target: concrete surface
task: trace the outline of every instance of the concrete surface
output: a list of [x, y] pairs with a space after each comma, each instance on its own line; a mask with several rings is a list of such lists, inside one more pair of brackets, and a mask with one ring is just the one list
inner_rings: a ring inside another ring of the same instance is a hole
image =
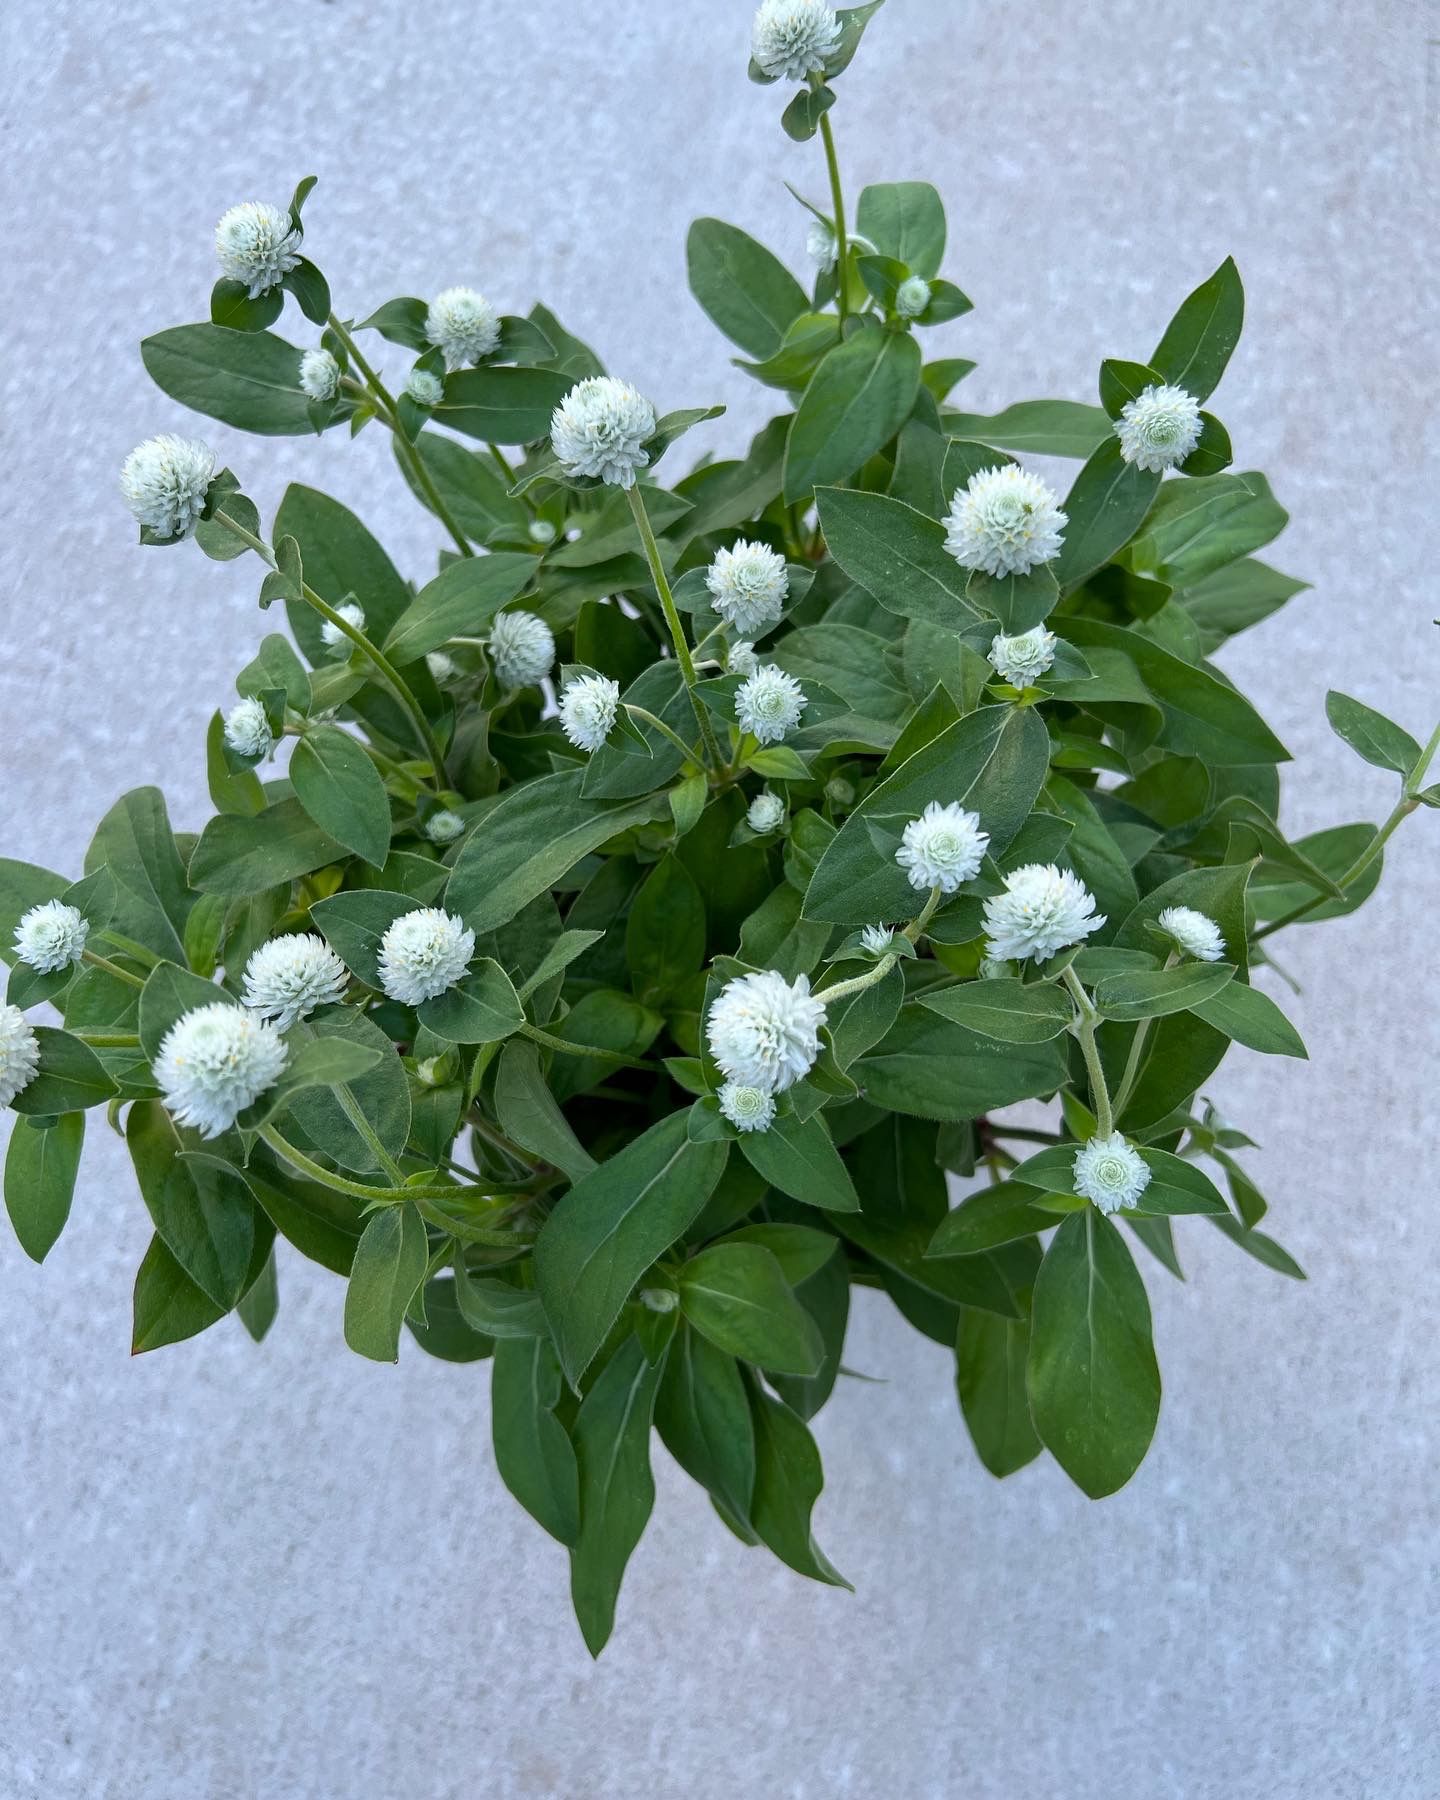
[[[1399, 1800], [1440, 1792], [1436, 1722], [1433, 1213], [1437, 820], [1422, 815], [1400, 835], [1384, 891], [1356, 920], [1285, 941], [1310, 1068], [1237, 1054], [1215, 1094], [1265, 1145], [1254, 1166], [1309, 1286], [1274, 1278], [1198, 1227], [1182, 1233], [1189, 1283], [1151, 1279], [1167, 1396], [1154, 1454], [1119, 1498], [1091, 1506], [1046, 1463], [1000, 1487], [976, 1466], [955, 1411], [945, 1357], [877, 1306], [861, 1306], [847, 1359], [887, 1385], [847, 1384], [818, 1425], [830, 1478], [818, 1534], [858, 1594], [814, 1588], [733, 1542], [669, 1465], [608, 1654], [593, 1667], [567, 1615], [565, 1558], [509, 1501], [490, 1468], [485, 1375], [407, 1353], [397, 1371], [364, 1364], [341, 1347], [341, 1284], [287, 1256], [279, 1324], [258, 1351], [235, 1324], [133, 1363], [127, 1355], [130, 1282], [149, 1230], [121, 1152], [96, 1127], [71, 1228], [42, 1271], [2, 1248], [0, 1792], [7, 1796], [349, 1800], [353, 1796], [915, 1796]], [[205, 429], [266, 509], [300, 476], [355, 504], [411, 574], [428, 575], [436, 539], [395, 479], [382, 440], [270, 443], [195, 424], [148, 385], [134, 345], [148, 330], [205, 315], [213, 219], [238, 198], [276, 198], [314, 169], [310, 243], [348, 311], [470, 280], [516, 311], [538, 294], [664, 406], [729, 400], [715, 443], [740, 444], [762, 406], [684, 290], [682, 239], [690, 216], [717, 211], [799, 258], [805, 227], [780, 178], [823, 192], [820, 151], [782, 137], [778, 96], [745, 83], [746, 4], [259, 0], [220, 10], [176, 0], [4, 9], [4, 536], [0, 665], [5, 851], [75, 871], [91, 825], [123, 787], [160, 781], [185, 827], [204, 817], [202, 726], [260, 633], [251, 569], [137, 550], [114, 487], [122, 454], [156, 429]], [[1219, 397], [1241, 461], [1268, 470], [1294, 521], [1274, 560], [1316, 588], [1225, 658], [1297, 754], [1285, 815], [1294, 831], [1384, 812], [1390, 787], [1328, 735], [1322, 693], [1336, 680], [1426, 734], [1435, 718], [1433, 196], [1439, 7], [1284, 0], [1174, 7], [892, 0], [843, 84], [835, 122], [848, 181], [929, 176], [949, 201], [952, 274], [977, 302], [943, 341], [982, 362], [964, 393], [979, 407], [1049, 393], [1087, 398], [1102, 354], [1143, 355], [1183, 292], [1233, 250], [1250, 293], [1246, 340]]]

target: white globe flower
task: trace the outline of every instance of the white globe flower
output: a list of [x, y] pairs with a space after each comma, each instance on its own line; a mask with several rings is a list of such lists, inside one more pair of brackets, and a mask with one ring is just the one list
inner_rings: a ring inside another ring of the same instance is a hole
[[788, 591], [788, 573], [783, 556], [764, 543], [741, 540], [732, 546], [718, 551], [705, 577], [714, 612], [730, 627], [751, 635], [780, 621]]
[[1041, 625], [1018, 635], [997, 634], [993, 639], [987, 655], [992, 667], [1001, 678], [1020, 688], [1026, 687], [1044, 675], [1053, 666], [1057, 639], [1054, 634]]
[[776, 829], [784, 819], [786, 810], [785, 802], [779, 795], [766, 791], [757, 796], [750, 803], [747, 813], [747, 822], [751, 830], [757, 833], [766, 834]]
[[607, 375], [582, 379], [568, 393], [551, 416], [551, 443], [554, 454], [568, 475], [595, 478], [626, 489], [634, 485], [636, 471], [648, 465], [650, 455], [642, 446], [655, 433], [657, 421], [652, 404], [629, 384]]
[[798, 724], [808, 702], [798, 680], [774, 665], [763, 665], [742, 682], [735, 695], [736, 716], [741, 727], [762, 745], [780, 741]]
[[1060, 509], [1058, 496], [1044, 480], [1012, 463], [973, 474], [965, 489], [956, 492], [947, 518], [945, 547], [961, 566], [995, 575], [1026, 572], [1053, 559], [1060, 551], [1067, 515]]
[[536, 685], [551, 673], [557, 648], [550, 626], [537, 616], [522, 609], [500, 613], [493, 622], [489, 640], [489, 649], [496, 676], [502, 687], [509, 691]]
[[136, 521], [162, 539], [182, 539], [190, 536], [203, 511], [207, 491], [215, 472], [215, 454], [205, 442], [163, 433], [138, 445], [127, 457], [121, 469], [121, 494]]
[[57, 899], [30, 908], [19, 920], [14, 937], [14, 951], [19, 961], [41, 972], [54, 972], [82, 961], [90, 926], [78, 908]]
[[428, 671], [437, 684], [444, 684], [455, 680], [461, 672], [453, 657], [443, 650], [436, 650], [427, 653], [425, 659]]
[[882, 924], [874, 924], [863, 927], [861, 934], [861, 946], [867, 953], [877, 957], [889, 953], [894, 940], [894, 932], [892, 927]]
[[751, 53], [756, 64], [772, 79], [803, 80], [809, 73], [823, 71], [826, 61], [840, 47], [841, 27], [835, 11], [820, 0], [764, 0], [753, 18]]
[[405, 392], [416, 404], [429, 408], [437, 406], [444, 397], [444, 384], [441, 378], [432, 371], [416, 367], [411, 369], [406, 379]]
[[501, 331], [500, 320], [495, 308], [478, 292], [461, 285], [443, 290], [428, 306], [425, 329], [427, 339], [443, 351], [448, 369], [457, 369], [468, 363], [478, 363], [498, 346]]
[[729, 982], [708, 1011], [707, 1037], [716, 1063], [730, 1081], [772, 1093], [783, 1091], [804, 1077], [820, 1053], [819, 1031], [826, 1021], [826, 1004], [811, 995], [808, 976], [801, 974], [792, 985], [776, 970], [748, 973]]
[[311, 932], [276, 937], [260, 945], [249, 958], [243, 975], [243, 1005], [260, 1017], [269, 1018], [282, 1032], [321, 1006], [341, 1003], [350, 979], [345, 965], [318, 934]]
[[39, 1041], [32, 1027], [22, 1011], [13, 1005], [0, 1001], [0, 1106], [8, 1106], [36, 1075], [40, 1059]]
[[[333, 651], [348, 653], [352, 641], [337, 624], [327, 619], [322, 622], [320, 634], [323, 643]], [[355, 602], [345, 602], [335, 607], [334, 611], [357, 630], [363, 632], [366, 622], [364, 610]]]
[[534, 519], [528, 525], [527, 534], [532, 542], [542, 546], [548, 546], [556, 540], [557, 528], [552, 522], [542, 519]]
[[1199, 910], [1182, 906], [1164, 908], [1159, 914], [1156, 922], [1159, 928], [1170, 936], [1182, 952], [1202, 961], [1213, 962], [1221, 960], [1225, 950], [1225, 942], [1217, 922]]
[[230, 1001], [218, 1001], [187, 1012], [165, 1035], [153, 1065], [154, 1078], [175, 1121], [209, 1139], [229, 1129], [240, 1113], [276, 1082], [287, 1060], [287, 1047], [277, 1028]]
[[906, 871], [911, 886], [923, 892], [938, 886], [943, 894], [951, 894], [979, 872], [989, 841], [989, 834], [981, 829], [979, 813], [965, 810], [957, 801], [944, 805], [932, 800], [918, 817], [904, 827], [901, 846], [895, 852], [895, 862]]
[[1199, 401], [1182, 388], [1167, 384], [1151, 385], [1124, 406], [1115, 427], [1124, 461], [1147, 471], [1160, 472], [1181, 464], [1194, 451], [1202, 432]]
[[475, 935], [458, 917], [438, 908], [421, 908], [394, 919], [382, 938], [378, 964], [383, 991], [391, 998], [409, 1006], [434, 998], [463, 979], [474, 951]]
[[428, 840], [438, 845], [453, 843], [465, 831], [465, 822], [461, 815], [447, 809], [432, 814], [426, 822], [424, 829]]
[[763, 1131], [769, 1128], [775, 1117], [776, 1105], [771, 1093], [761, 1088], [728, 1081], [721, 1087], [718, 1097], [719, 1108], [723, 1116], [741, 1132]]
[[294, 229], [288, 212], [262, 203], [246, 202], [229, 209], [217, 223], [215, 234], [216, 252], [224, 277], [246, 285], [250, 299], [258, 298], [279, 284], [299, 263], [301, 234]]
[[1076, 1193], [1088, 1198], [1105, 1214], [1135, 1207], [1151, 1179], [1151, 1171], [1139, 1153], [1119, 1131], [1107, 1137], [1092, 1137], [1076, 1154], [1073, 1166], [1073, 1180]]
[[834, 230], [829, 222], [815, 218], [809, 225], [806, 238], [806, 253], [821, 274], [830, 273], [835, 267], [838, 255], [838, 241]]
[[245, 697], [225, 717], [223, 732], [225, 741], [234, 752], [244, 757], [259, 759], [269, 756], [274, 746], [274, 738], [264, 706], [257, 697]]
[[895, 309], [901, 318], [913, 319], [924, 313], [931, 300], [931, 286], [923, 277], [912, 275], [901, 282], [896, 290]]
[[752, 675], [758, 666], [758, 658], [753, 642], [746, 640], [738, 640], [730, 649], [727, 656], [726, 667], [727, 672], [744, 676]]
[[302, 353], [299, 368], [299, 385], [308, 398], [317, 402], [325, 402], [333, 399], [338, 389], [341, 373], [337, 360], [329, 350], [322, 348], [311, 348]]
[[570, 742], [588, 753], [594, 753], [604, 744], [616, 721], [620, 691], [616, 681], [600, 676], [583, 676], [569, 682], [560, 695], [558, 710], [562, 730]]
[[985, 899], [982, 923], [987, 934], [986, 957], [999, 960], [1047, 959], [1061, 949], [1078, 942], [1105, 924], [1105, 917], [1094, 915], [1094, 898], [1074, 874], [1051, 865], [1029, 864], [1005, 876], [1005, 893]]

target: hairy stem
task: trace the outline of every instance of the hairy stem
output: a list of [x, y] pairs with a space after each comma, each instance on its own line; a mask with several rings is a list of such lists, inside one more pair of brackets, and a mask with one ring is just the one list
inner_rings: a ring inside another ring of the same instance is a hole
[[1077, 1007], [1077, 1018], [1072, 1028], [1080, 1043], [1086, 1066], [1097, 1127], [1097, 1136], [1108, 1137], [1113, 1133], [1114, 1125], [1110, 1097], [1096, 1039], [1096, 1027], [1100, 1016], [1073, 970], [1068, 964], [1061, 976]]
[[87, 948], [82, 953], [83, 959], [86, 963], [99, 968], [122, 982], [139, 989], [143, 989], [146, 983], [143, 979], [126, 970], [102, 955]]
[[325, 1168], [289, 1142], [272, 1123], [259, 1126], [258, 1135], [279, 1157], [300, 1173], [336, 1191], [367, 1201], [394, 1204], [415, 1200], [475, 1199], [475, 1188], [449, 1185], [418, 1185], [395, 1188], [381, 1188], [358, 1182]]
[[[1140, 1021], [1133, 1039], [1114, 1104], [1114, 1112], [1117, 1120], [1122, 1116], [1138, 1082], [1152, 1020], [1147, 1018]], [[1164, 969], [1168, 970], [1176, 966], [1180, 959], [1173, 951], [1167, 958]]]
[[706, 758], [717, 771], [721, 765], [720, 753], [714, 736], [705, 703], [696, 691], [697, 677], [693, 659], [648, 516], [639, 484], [635, 483], [627, 491], [627, 496], [661, 605], [683, 679], [689, 692]]
[[848, 311], [848, 244], [841, 181], [833, 133], [828, 113], [822, 113], [820, 120], [820, 128], [828, 169], [834, 213], [836, 249], [837, 303], [840, 324], [843, 330]]
[[698, 761], [696, 749], [684, 743], [683, 739], [662, 720], [646, 708], [635, 703], [625, 703], [625, 711], [633, 719], [642, 720], [656, 729], [684, 754], [688, 763]]

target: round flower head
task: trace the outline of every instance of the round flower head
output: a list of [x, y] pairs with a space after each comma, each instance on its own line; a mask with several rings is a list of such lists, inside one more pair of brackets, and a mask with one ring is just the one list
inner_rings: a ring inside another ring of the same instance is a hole
[[427, 339], [443, 351], [448, 369], [457, 369], [468, 363], [477, 363], [498, 346], [501, 330], [499, 316], [493, 307], [479, 292], [458, 285], [443, 291], [428, 305], [425, 330]]
[[730, 649], [727, 656], [726, 667], [727, 672], [744, 676], [752, 675], [758, 666], [758, 659], [753, 642], [746, 640], [739, 640]]
[[924, 313], [931, 300], [931, 285], [922, 277], [912, 275], [901, 282], [896, 290], [895, 310], [903, 318], [915, 318]]
[[764, 0], [753, 19], [751, 51], [753, 59], [765, 74], [775, 79], [802, 80], [810, 73], [821, 71], [840, 45], [841, 27], [835, 11], [820, 0]]
[[166, 1105], [176, 1122], [209, 1139], [229, 1129], [241, 1112], [277, 1081], [287, 1059], [287, 1047], [277, 1028], [230, 1001], [218, 1001], [187, 1012], [164, 1036], [152, 1069]]
[[580, 677], [568, 683], [560, 695], [558, 711], [562, 730], [570, 742], [588, 753], [596, 752], [605, 742], [616, 721], [620, 691], [617, 681], [594, 675]]
[[229, 209], [218, 222], [215, 233], [216, 252], [224, 277], [246, 285], [249, 298], [257, 298], [278, 285], [299, 262], [300, 233], [294, 229], [288, 212], [262, 203], [246, 202]]
[[1056, 493], [1039, 477], [1011, 463], [975, 473], [963, 490], [957, 491], [947, 517], [945, 547], [961, 566], [994, 574], [1023, 573], [1054, 558], [1060, 550], [1067, 515], [1060, 509]]
[[444, 385], [440, 377], [432, 371], [416, 367], [411, 369], [407, 377], [405, 391], [409, 398], [421, 406], [434, 407], [443, 399]]
[[346, 966], [318, 934], [312, 932], [282, 936], [264, 942], [251, 954], [243, 974], [243, 1004], [259, 1017], [270, 1019], [282, 1032], [320, 1006], [340, 1003], [350, 980]]
[[896, 863], [906, 871], [911, 886], [923, 892], [936, 887], [948, 895], [979, 872], [990, 835], [980, 828], [980, 814], [964, 809], [957, 801], [944, 805], [932, 800], [920, 815], [905, 826], [900, 847], [895, 852]]
[[19, 961], [36, 970], [50, 973], [82, 961], [89, 930], [88, 922], [76, 907], [56, 899], [30, 908], [20, 919], [14, 935], [14, 952]]
[[554, 663], [556, 650], [554, 637], [548, 625], [534, 614], [521, 610], [500, 613], [493, 622], [489, 642], [489, 649], [496, 676], [503, 688], [510, 691], [536, 685], [550, 673]]
[[204, 442], [166, 434], [144, 441], [127, 456], [120, 475], [123, 498], [136, 521], [162, 539], [184, 539], [192, 533], [205, 505], [206, 494], [215, 471], [215, 455]]
[[389, 997], [407, 1005], [417, 1005], [438, 995], [460, 982], [474, 953], [475, 935], [461, 919], [438, 908], [422, 908], [407, 913], [394, 920], [382, 938], [378, 964], [382, 987]]
[[893, 927], [882, 924], [865, 925], [861, 933], [861, 946], [867, 953], [877, 957], [889, 953], [894, 937]]
[[830, 778], [825, 785], [825, 795], [834, 807], [847, 808], [854, 803], [856, 796], [854, 784], [842, 776], [837, 775]]
[[1042, 625], [1013, 636], [1000, 633], [994, 637], [986, 656], [997, 674], [1018, 688], [1024, 688], [1045, 674], [1053, 666], [1056, 636]]
[[808, 977], [802, 973], [792, 985], [775, 969], [746, 974], [730, 981], [709, 1009], [707, 1030], [710, 1047], [716, 1063], [730, 1081], [772, 1093], [787, 1089], [809, 1072], [820, 1052], [819, 1031], [827, 1016], [824, 1002], [811, 996]]
[[338, 389], [341, 372], [337, 360], [329, 350], [322, 348], [311, 348], [302, 353], [299, 368], [299, 385], [308, 398], [317, 402], [325, 402], [333, 399]]
[[527, 534], [532, 542], [544, 546], [552, 545], [557, 535], [557, 528], [552, 522], [542, 519], [535, 519], [530, 522], [527, 528]]
[[1076, 943], [1104, 925], [1106, 917], [1094, 915], [1094, 898], [1075, 874], [1052, 865], [1029, 864], [1005, 876], [1005, 893], [985, 899], [982, 922], [989, 940], [985, 947], [987, 959], [1044, 961], [1063, 948]]
[[1164, 908], [1159, 914], [1156, 922], [1160, 929], [1171, 937], [1181, 951], [1201, 961], [1212, 962], [1222, 960], [1226, 944], [1216, 921], [1198, 910], [1182, 906]]
[[226, 716], [223, 729], [225, 742], [236, 754], [249, 758], [259, 759], [269, 756], [274, 746], [274, 739], [264, 706], [257, 697], [245, 697]]
[[769, 1128], [775, 1118], [776, 1106], [771, 1093], [758, 1087], [727, 1081], [719, 1091], [718, 1102], [722, 1115], [741, 1132], [763, 1131]]
[[0, 1001], [0, 1106], [8, 1106], [29, 1083], [37, 1072], [40, 1056], [38, 1038], [23, 1012], [16, 1006]]
[[[348, 652], [352, 642], [339, 626], [329, 620], [323, 620], [320, 633], [324, 645], [335, 651]], [[357, 630], [363, 632], [366, 622], [364, 610], [355, 602], [344, 602], [333, 609]]]
[[425, 835], [433, 843], [440, 845], [452, 843], [465, 831], [465, 821], [460, 815], [447, 809], [432, 814], [425, 823]]
[[705, 577], [714, 611], [730, 628], [754, 634], [780, 620], [788, 590], [788, 571], [783, 557], [764, 543], [739, 540], [735, 545], [718, 551]]
[[1092, 1137], [1075, 1155], [1073, 1167], [1074, 1191], [1090, 1200], [1105, 1214], [1134, 1207], [1151, 1179], [1151, 1171], [1139, 1153], [1119, 1131], [1107, 1137]]
[[828, 273], [835, 268], [838, 255], [838, 241], [833, 228], [826, 220], [814, 219], [809, 225], [806, 238], [806, 253], [821, 274]]
[[452, 656], [442, 650], [427, 652], [425, 659], [428, 671], [437, 684], [443, 684], [455, 680], [461, 671]]
[[1181, 464], [1197, 446], [1202, 430], [1199, 401], [1185, 390], [1169, 384], [1151, 385], [1124, 406], [1115, 427], [1124, 461], [1151, 472], [1160, 472]]
[[636, 471], [648, 465], [649, 455], [642, 445], [655, 433], [657, 421], [652, 404], [629, 384], [607, 375], [582, 379], [568, 393], [551, 416], [551, 441], [553, 452], [568, 475], [595, 478], [627, 489], [634, 485]]
[[761, 745], [781, 741], [798, 723], [808, 702], [798, 681], [774, 665], [763, 665], [742, 682], [735, 695], [736, 716], [743, 730], [751, 734]]
[[786, 809], [784, 800], [779, 796], [766, 790], [750, 802], [747, 814], [747, 823], [752, 831], [762, 834], [775, 830], [784, 819]]

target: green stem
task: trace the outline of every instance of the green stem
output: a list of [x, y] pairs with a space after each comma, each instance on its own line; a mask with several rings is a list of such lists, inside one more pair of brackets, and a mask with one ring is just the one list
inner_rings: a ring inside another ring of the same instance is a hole
[[656, 729], [683, 753], [687, 761], [692, 763], [699, 760], [694, 748], [685, 744], [684, 740], [661, 719], [644, 707], [633, 703], [625, 703], [625, 710], [632, 718], [642, 720]]
[[509, 486], [513, 486], [516, 478], [516, 472], [498, 447], [491, 442], [487, 447], [489, 453], [505, 477]]
[[1095, 1029], [1100, 1017], [1070, 965], [1063, 970], [1062, 978], [1077, 1006], [1077, 1020], [1072, 1028], [1080, 1042], [1088, 1075], [1098, 1136], [1109, 1137], [1114, 1129], [1111, 1102], [1097, 1043]]
[[258, 1135], [281, 1158], [299, 1172], [338, 1192], [369, 1201], [393, 1204], [424, 1200], [474, 1199], [476, 1190], [472, 1187], [437, 1185], [417, 1185], [398, 1188], [381, 1188], [354, 1181], [318, 1164], [292, 1144], [271, 1123], [259, 1126]]
[[822, 113], [820, 120], [820, 130], [827, 162], [834, 212], [834, 225], [836, 244], [837, 304], [840, 324], [842, 329], [848, 313], [848, 247], [841, 182], [833, 134], [828, 113]]
[[[1141, 1020], [1135, 1033], [1114, 1103], [1114, 1112], [1117, 1119], [1121, 1118], [1139, 1080], [1144, 1052], [1152, 1022], [1150, 1017]], [[1180, 958], [1173, 951], [1167, 958], [1164, 969], [1168, 970], [1176, 966]]]
[[554, 1036], [529, 1022], [519, 1028], [520, 1034], [543, 1047], [568, 1056], [594, 1058], [617, 1065], [657, 1073], [659, 1065], [599, 1047], [572, 1042]]
[[333, 1092], [346, 1116], [374, 1155], [395, 1189], [403, 1188], [406, 1180], [404, 1170], [391, 1155], [374, 1129], [347, 1083], [341, 1082], [334, 1085]]
[[139, 1048], [140, 1042], [138, 1035], [130, 1033], [111, 1033], [72, 1028], [69, 1033], [92, 1047], [99, 1048]]
[[697, 678], [693, 659], [648, 516], [639, 483], [625, 490], [661, 605], [683, 679], [689, 692], [706, 757], [713, 768], [719, 770], [721, 761], [705, 704], [696, 691]]
[[108, 926], [98, 933], [112, 948], [119, 950], [149, 969], [156, 968], [163, 959], [148, 947], [115, 931]]
[[942, 897], [941, 888], [937, 885], [932, 888], [921, 912], [904, 930], [902, 934], [913, 944], [917, 943], [938, 907]]
[[[816, 997], [827, 1003], [856, 994], [875, 984], [886, 976], [899, 959], [894, 952], [880, 958], [872, 968], [861, 975], [816, 992]], [[919, 915], [905, 927], [901, 935], [915, 943], [932, 917], [942, 897], [939, 885], [933, 887]]]
[[124, 969], [104, 956], [87, 948], [82, 953], [84, 961], [103, 970], [117, 979], [138, 989], [143, 989], [146, 983], [143, 979]]

